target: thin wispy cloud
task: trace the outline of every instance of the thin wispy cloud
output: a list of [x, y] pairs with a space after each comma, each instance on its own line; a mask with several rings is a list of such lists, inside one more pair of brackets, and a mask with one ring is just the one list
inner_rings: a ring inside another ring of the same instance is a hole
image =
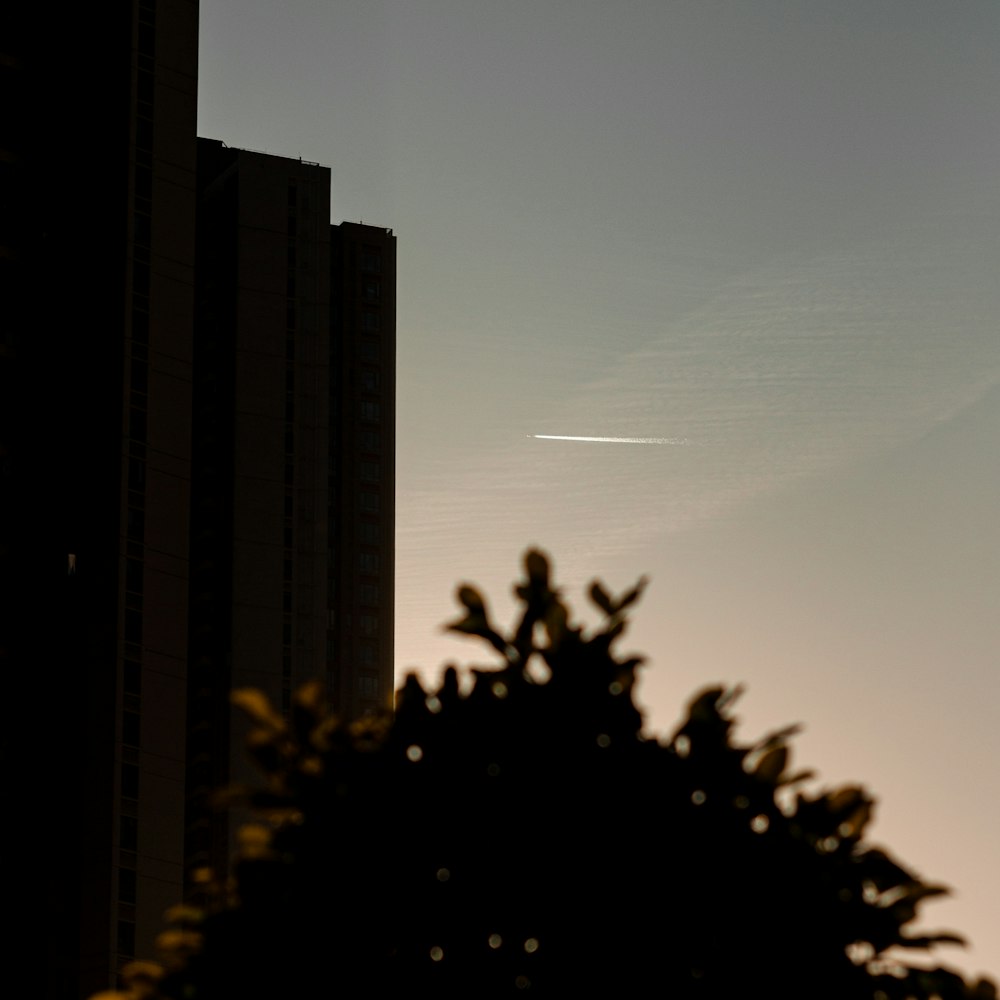
[[666, 445], [687, 446], [692, 442], [685, 438], [657, 437], [616, 437], [582, 436], [533, 434], [527, 436], [535, 439], [557, 441], [612, 444]]

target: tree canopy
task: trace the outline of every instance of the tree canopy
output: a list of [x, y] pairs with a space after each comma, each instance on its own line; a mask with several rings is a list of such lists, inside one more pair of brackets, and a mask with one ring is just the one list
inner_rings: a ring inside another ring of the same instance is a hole
[[732, 705], [738, 691], [712, 687], [694, 696], [683, 725], [666, 741], [644, 737], [632, 690], [640, 660], [614, 652], [644, 582], [617, 598], [595, 581], [588, 592], [603, 621], [590, 632], [573, 623], [541, 552], [530, 551], [516, 592], [521, 614], [509, 635], [492, 624], [484, 598], [469, 584], [457, 590], [463, 613], [450, 628], [484, 639], [497, 663], [474, 671], [466, 690], [452, 667], [430, 693], [413, 674], [404, 682], [394, 715], [343, 721], [329, 711], [318, 682], [299, 690], [287, 720], [254, 691], [233, 694], [255, 722], [250, 747], [265, 776], [248, 800], [260, 819], [242, 830], [239, 856], [230, 882], [206, 882], [206, 905], [176, 908], [160, 940], [162, 965], [138, 963], [124, 977], [131, 996], [208, 1000], [232, 997], [499, 997], [518, 994], [730, 998], [744, 995], [879, 1000], [989, 1000], [997, 995], [992, 982], [971, 983], [928, 960], [928, 948], [960, 940], [953, 935], [911, 930], [922, 903], [946, 891], [919, 878], [885, 851], [863, 841], [874, 801], [860, 785], [806, 794], [800, 786], [811, 775], [789, 769], [791, 726], [744, 745], [734, 737]]

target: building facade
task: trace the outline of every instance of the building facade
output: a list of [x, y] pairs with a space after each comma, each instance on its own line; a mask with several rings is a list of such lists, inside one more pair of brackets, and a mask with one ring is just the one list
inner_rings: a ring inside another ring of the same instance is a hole
[[43, 984], [46, 996], [73, 997], [106, 987], [120, 964], [150, 942], [165, 906], [177, 900], [184, 879], [182, 858], [192, 317], [194, 297], [195, 147], [198, 5], [188, 0], [138, 0], [112, 5], [10, 5], [0, 34], [4, 119], [0, 127], [2, 199], [0, 398], [2, 627], [0, 666], [16, 716], [4, 741], [4, 771], [18, 777], [12, 799], [31, 863], [22, 867], [33, 884], [11, 896], [38, 906], [29, 943], [11, 949]]
[[256, 687], [287, 714], [293, 690], [308, 679], [323, 679], [335, 708], [349, 717], [389, 705], [392, 685], [394, 478], [395, 241], [390, 231], [372, 226], [329, 223], [330, 169], [302, 161], [226, 147], [218, 141], [200, 139], [199, 150], [191, 555], [191, 653], [188, 689], [189, 865], [225, 870], [232, 834], [226, 819], [208, 809], [214, 789], [255, 778], [244, 751], [247, 724], [227, 700], [232, 688]]

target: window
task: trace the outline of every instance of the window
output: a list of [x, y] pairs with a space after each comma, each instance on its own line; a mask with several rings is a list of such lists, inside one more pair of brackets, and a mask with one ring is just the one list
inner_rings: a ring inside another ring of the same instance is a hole
[[[146, 118], [137, 118], [135, 121], [135, 145], [141, 149], [152, 150], [153, 144], [153, 124], [151, 120]], [[140, 31], [140, 45], [142, 44]]]
[[128, 539], [141, 542], [144, 536], [144, 514], [142, 510], [130, 507], [127, 512], [127, 535]]
[[362, 511], [375, 512], [379, 511], [379, 494], [367, 491], [362, 491], [360, 495], [360, 507]]
[[360, 526], [359, 535], [362, 542], [368, 544], [377, 545], [380, 541], [380, 533], [378, 524], [366, 522], [362, 522]]
[[132, 337], [133, 341], [143, 344], [148, 343], [149, 317], [148, 311], [144, 308], [137, 305], [133, 308], [132, 315]]
[[370, 675], [360, 675], [358, 678], [358, 691], [361, 696], [367, 698], [377, 698], [378, 694], [378, 678]]
[[131, 389], [136, 392], [146, 393], [148, 388], [148, 367], [147, 363], [141, 359], [133, 357], [130, 363], [131, 377]]
[[359, 595], [362, 604], [371, 605], [378, 605], [378, 590], [377, 585], [362, 583], [359, 589]]
[[381, 260], [379, 251], [374, 248], [367, 248], [360, 254], [360, 266], [362, 270], [375, 273], [379, 273]]
[[136, 900], [136, 887], [137, 880], [135, 871], [127, 868], [119, 868], [119, 878], [118, 899], [122, 902], [135, 904]]
[[139, 769], [137, 765], [125, 762], [121, 765], [121, 795], [126, 798], [137, 799], [139, 791]]
[[147, 433], [147, 429], [146, 412], [133, 405], [130, 409], [129, 420], [129, 436], [136, 441], [145, 442]]
[[365, 300], [372, 302], [378, 301], [380, 294], [380, 282], [375, 277], [368, 277], [363, 280], [362, 287], [362, 293]]
[[373, 574], [378, 573], [379, 565], [379, 558], [377, 554], [369, 553], [361, 553], [359, 557], [359, 563], [361, 571], [365, 573], [369, 573]]
[[133, 491], [141, 492], [145, 490], [146, 482], [146, 469], [145, 462], [132, 456], [128, 464], [128, 488]]
[[135, 954], [135, 932], [136, 928], [134, 923], [129, 921], [119, 920], [117, 924], [117, 950], [119, 954], [131, 956]]
[[360, 443], [362, 451], [377, 452], [380, 450], [380, 434], [375, 431], [365, 430], [360, 432]]
[[137, 695], [141, 693], [141, 668], [139, 662], [127, 659], [123, 663], [123, 691], [128, 694], [135, 694]]
[[362, 370], [360, 377], [360, 382], [362, 390], [373, 392], [378, 391], [380, 382], [379, 373], [371, 370]]
[[140, 610], [129, 609], [125, 609], [124, 630], [125, 641], [129, 643], [141, 644], [142, 640], [142, 616]]
[[127, 592], [138, 594], [143, 594], [143, 565], [140, 560], [132, 559], [126, 559], [126, 566], [125, 580]]
[[122, 742], [128, 746], [139, 747], [140, 743], [140, 716], [137, 712], [125, 711], [122, 714]]
[[138, 835], [138, 818], [121, 815], [119, 823], [119, 849], [133, 852], [137, 851]]
[[[150, 199], [152, 192], [152, 171], [151, 166], [137, 166], [135, 169], [135, 194], [140, 197], [146, 199]], [[148, 245], [148, 240], [140, 241]]]
[[377, 342], [370, 340], [362, 339], [359, 343], [359, 354], [362, 360], [370, 361], [374, 361], [378, 360], [378, 346]]
[[375, 636], [378, 632], [378, 616], [371, 614], [361, 614], [359, 618], [359, 623], [361, 634], [368, 636]]
[[361, 478], [368, 481], [377, 482], [380, 480], [380, 466], [378, 462], [368, 461], [361, 461]]
[[139, 71], [136, 78], [137, 86], [137, 95], [138, 99], [148, 103], [152, 103], [154, 98], [154, 77], [152, 73]]
[[369, 332], [375, 332], [379, 330], [380, 326], [378, 313], [371, 310], [364, 310], [361, 315], [361, 326], [364, 331]]
[[376, 402], [362, 401], [360, 405], [361, 418], [366, 421], [377, 422], [380, 420], [380, 404]]

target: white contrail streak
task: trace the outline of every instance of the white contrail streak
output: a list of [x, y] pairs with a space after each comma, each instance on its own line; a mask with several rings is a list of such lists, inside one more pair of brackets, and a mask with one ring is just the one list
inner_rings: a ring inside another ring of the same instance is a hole
[[691, 442], [686, 438], [652, 437], [611, 437], [589, 436], [574, 436], [536, 434], [527, 436], [536, 439], [565, 441], [603, 443], [644, 444], [685, 446]]

